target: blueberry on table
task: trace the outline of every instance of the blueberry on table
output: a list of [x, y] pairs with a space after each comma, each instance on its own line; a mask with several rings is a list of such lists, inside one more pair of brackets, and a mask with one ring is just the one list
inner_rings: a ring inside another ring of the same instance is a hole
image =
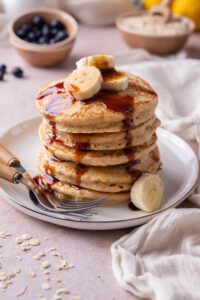
[[65, 28], [64, 24], [60, 21], [56, 19], [53, 19], [50, 23], [51, 28], [52, 28], [61, 29], [59, 30], [65, 29]]
[[23, 76], [23, 70], [19, 67], [15, 67], [12, 71], [12, 73], [15, 77], [20, 78], [24, 77]]
[[0, 64], [0, 73], [1, 71], [4, 75], [6, 72], [6, 65], [4, 64]]
[[1, 71], [0, 72], [0, 81], [3, 81], [4, 79], [4, 75], [5, 73]]
[[32, 24], [37, 27], [40, 28], [46, 23], [43, 17], [38, 15], [37, 15], [33, 17], [32, 20]]

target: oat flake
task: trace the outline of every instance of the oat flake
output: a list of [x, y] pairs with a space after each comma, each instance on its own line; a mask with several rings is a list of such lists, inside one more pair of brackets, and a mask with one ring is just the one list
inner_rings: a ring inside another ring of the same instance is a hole
[[4, 281], [8, 279], [7, 273], [6, 275], [4, 272], [0, 272], [0, 281]]
[[3, 231], [0, 231], [0, 237], [2, 238], [6, 238], [7, 236], [11, 236], [11, 234], [7, 232]]
[[50, 284], [48, 282], [44, 282], [42, 285], [42, 289], [46, 290], [50, 290], [51, 288]]
[[26, 291], [27, 289], [26, 285], [25, 287], [20, 290], [16, 295], [18, 297], [22, 296]]
[[23, 241], [21, 245], [21, 249], [24, 251], [30, 250], [31, 248], [29, 244], [29, 242], [25, 241]]
[[15, 240], [17, 244], [20, 244], [24, 241], [19, 237], [17, 237]]
[[34, 278], [36, 275], [35, 271], [33, 271], [30, 267], [27, 271], [27, 276], [31, 277], [29, 278]]
[[56, 291], [56, 295], [67, 294], [69, 293], [69, 290], [67, 288], [63, 287], [61, 288]]
[[42, 268], [45, 269], [50, 267], [52, 265], [46, 261], [45, 260], [42, 264]]
[[37, 254], [32, 257], [36, 260], [39, 260], [46, 255], [42, 252], [38, 252]]
[[37, 246], [41, 244], [40, 243], [39, 239], [31, 239], [30, 241], [29, 239], [29, 244], [33, 246]]
[[28, 234], [24, 234], [19, 237], [23, 240], [29, 240], [33, 237], [32, 236]]

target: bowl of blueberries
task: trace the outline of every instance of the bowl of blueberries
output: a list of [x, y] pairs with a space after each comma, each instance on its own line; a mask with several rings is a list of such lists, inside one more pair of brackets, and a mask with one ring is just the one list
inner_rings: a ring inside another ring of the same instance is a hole
[[26, 61], [35, 66], [42, 67], [46, 67], [55, 65], [63, 61], [69, 54], [75, 41], [77, 35], [78, 27], [76, 20], [72, 16], [65, 12], [57, 9], [41, 8], [43, 9], [35, 9], [27, 11], [12, 21], [9, 27], [10, 41], [17, 51]]

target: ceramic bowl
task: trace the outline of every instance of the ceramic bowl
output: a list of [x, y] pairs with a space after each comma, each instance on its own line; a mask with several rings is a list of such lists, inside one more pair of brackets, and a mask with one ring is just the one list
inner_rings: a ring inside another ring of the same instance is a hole
[[[61, 62], [68, 57], [71, 51], [73, 45], [75, 41], [77, 35], [78, 27], [77, 23], [73, 17], [67, 13], [59, 10], [53, 9], [43, 8], [41, 9], [36, 9], [30, 10], [26, 12], [19, 16], [10, 23], [9, 28], [10, 41], [11, 43], [17, 51], [26, 61], [35, 66], [42, 67], [46, 67], [55, 65]], [[40, 45], [28, 42], [23, 40], [16, 35], [16, 31], [22, 24], [31, 22], [32, 16], [39, 15], [44, 17], [48, 21], [53, 19], [57, 19], [61, 21], [65, 25], [67, 29], [69, 34], [68, 38], [60, 42], [54, 44], [48, 45], [49, 44]]]
[[194, 30], [195, 26], [194, 22], [190, 19], [185, 17], [179, 16], [177, 17], [181, 19], [179, 20], [188, 24], [188, 29], [184, 33], [180, 34], [167, 35], [163, 35], [139, 33], [129, 28], [123, 24], [123, 18], [132, 16], [134, 17], [137, 15], [128, 13], [129, 14], [124, 14], [118, 17], [116, 21], [116, 25], [120, 33], [127, 44], [132, 48], [143, 48], [151, 53], [159, 55], [163, 55], [172, 54], [178, 52], [185, 44], [191, 34]]

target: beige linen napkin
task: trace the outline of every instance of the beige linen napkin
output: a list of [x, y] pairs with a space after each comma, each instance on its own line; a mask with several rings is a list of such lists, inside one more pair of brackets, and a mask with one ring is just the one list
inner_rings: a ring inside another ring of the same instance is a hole
[[[160, 300], [200, 300], [200, 286], [199, 282], [200, 274], [200, 213], [199, 209], [173, 209], [161, 215], [140, 228], [135, 230], [112, 245], [112, 254], [113, 272], [119, 283], [126, 290], [143, 299]], [[200, 62], [196, 60], [189, 60], [163, 61], [157, 61], [134, 65], [128, 65], [123, 67], [125, 70], [143, 77], [150, 82], [159, 95], [159, 102], [157, 114], [161, 120], [163, 127], [181, 136], [190, 143], [195, 143], [198, 149], [200, 149]], [[191, 201], [200, 207], [200, 184], [196, 191], [190, 197]], [[200, 157], [200, 151], [197, 150], [198, 157]]]
[[112, 253], [113, 272], [119, 284], [126, 290], [132, 293], [142, 299], [161, 300], [200, 300], [200, 286], [199, 282], [200, 274], [200, 209], [173, 209], [152, 220], [138, 229], [123, 237], [118, 241], [113, 244], [111, 249]]

